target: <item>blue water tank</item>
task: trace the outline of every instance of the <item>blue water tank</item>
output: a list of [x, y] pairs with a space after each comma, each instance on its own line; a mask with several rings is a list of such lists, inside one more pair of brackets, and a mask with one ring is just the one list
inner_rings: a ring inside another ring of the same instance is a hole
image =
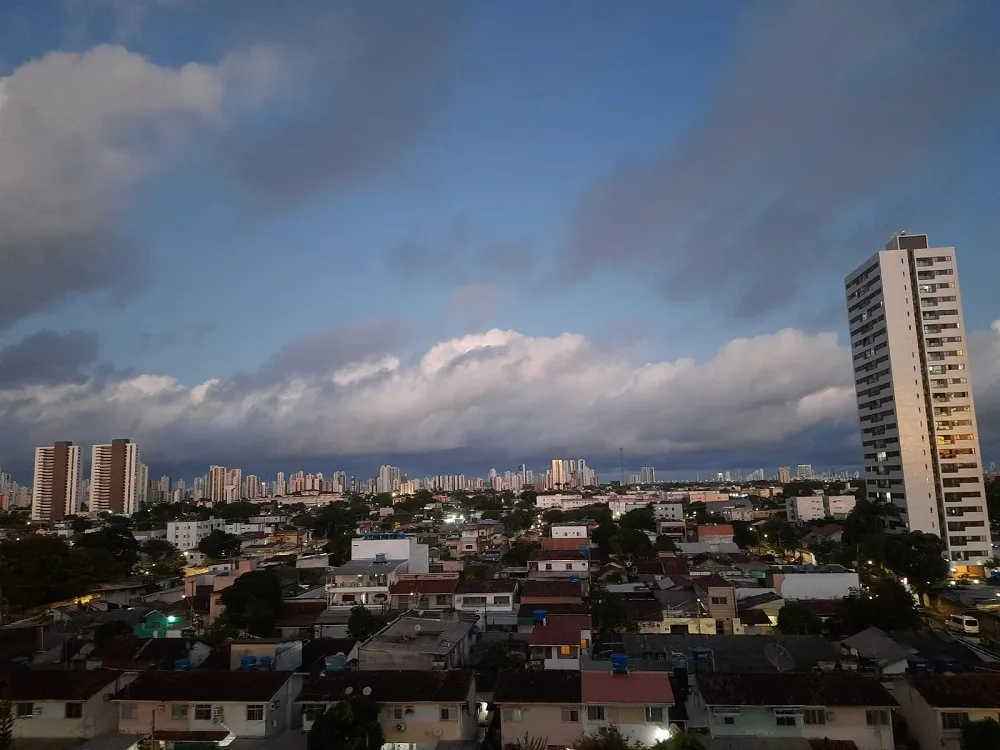
[[699, 662], [712, 660], [712, 654], [711, 649], [702, 647], [691, 648], [691, 653], [693, 660]]
[[926, 672], [928, 669], [928, 660], [922, 656], [916, 655], [907, 659], [907, 670], [910, 672]]
[[954, 658], [949, 656], [938, 656], [933, 658], [934, 670], [937, 672], [950, 672], [954, 671], [958, 661]]
[[240, 671], [253, 671], [257, 662], [257, 658], [252, 656], [245, 656], [240, 659]]
[[324, 671], [329, 674], [345, 671], [346, 667], [347, 657], [342, 654], [338, 654], [339, 655], [325, 657], [324, 662]]
[[584, 557], [588, 557], [590, 551], [589, 547], [581, 547], [579, 550], [580, 554]]
[[540, 623], [545, 621], [547, 617], [547, 610], [538, 609], [533, 612], [534, 621], [537, 623]]
[[627, 674], [629, 669], [629, 657], [625, 654], [612, 654], [610, 658], [613, 674]]
[[579, 576], [575, 575], [574, 575], [570, 577], [570, 580], [573, 582], [579, 582], [580, 578]]
[[265, 670], [271, 669], [273, 665], [273, 661], [272, 657], [268, 656], [261, 656], [258, 663], [260, 669]]
[[174, 666], [175, 670], [184, 671], [190, 670], [191, 666], [191, 662], [190, 659], [185, 658], [179, 659], [174, 662]]

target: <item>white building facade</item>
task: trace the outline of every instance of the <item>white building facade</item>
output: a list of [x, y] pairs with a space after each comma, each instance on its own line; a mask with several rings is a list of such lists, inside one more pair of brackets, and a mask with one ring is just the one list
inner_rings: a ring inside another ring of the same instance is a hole
[[938, 535], [944, 540], [953, 568], [982, 564], [992, 556], [978, 432], [968, 365], [968, 342], [964, 324], [954, 248], [931, 248], [926, 235], [899, 234], [846, 278], [846, 296], [863, 453], [867, 496], [895, 504], [905, 528]]

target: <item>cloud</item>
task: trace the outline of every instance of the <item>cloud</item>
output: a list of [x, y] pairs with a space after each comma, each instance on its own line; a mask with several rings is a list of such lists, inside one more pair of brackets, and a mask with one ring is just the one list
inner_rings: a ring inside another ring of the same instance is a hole
[[514, 331], [493, 330], [438, 343], [410, 364], [390, 354], [344, 350], [331, 356], [324, 353], [350, 337], [324, 333], [281, 351], [262, 370], [270, 376], [209, 381], [188, 388], [170, 377], [147, 374], [109, 380], [0, 390], [0, 452], [65, 438], [84, 443], [123, 434], [138, 440], [148, 459], [157, 462], [224, 461], [352, 455], [423, 454], [453, 451], [531, 456], [608, 454], [625, 445], [632, 456], [771, 450], [814, 428], [855, 429], [855, 414], [849, 355], [831, 332], [812, 336], [793, 330], [729, 342], [707, 363], [688, 359], [631, 364], [617, 352], [605, 350], [578, 334], [534, 338]]
[[492, 285], [485, 283], [471, 283], [458, 286], [453, 291], [449, 304], [450, 312], [463, 317], [478, 327], [486, 323], [498, 308], [499, 300], [496, 290]]
[[0, 247], [0, 330], [25, 316], [49, 310], [74, 293], [106, 292], [119, 298], [135, 290], [145, 264], [144, 245], [125, 228], [124, 220], [131, 192], [186, 143], [193, 133], [202, 128], [226, 129], [232, 116], [258, 104], [263, 94], [280, 80], [280, 64], [268, 49], [250, 49], [227, 56], [216, 65], [190, 64], [175, 68], [160, 66], [119, 46], [104, 45], [81, 54], [56, 52], [24, 64], [0, 82]]
[[958, 147], [966, 136], [1000, 132], [996, 102], [1000, 94], [996, 49], [1000, 48], [1000, 29], [985, 7], [932, 2], [885, 3], [751, 3], [736, 36], [736, 51], [698, 121], [650, 162], [625, 164], [601, 176], [582, 196], [571, 226], [562, 268], [581, 276], [613, 267], [648, 274], [674, 299], [730, 299], [732, 313], [751, 317], [792, 302], [796, 288], [830, 268], [841, 274], [864, 256], [864, 248], [880, 247], [886, 234], [937, 202], [947, 202], [950, 175], [986, 170], [987, 164], [967, 164], [968, 154]]
[[98, 361], [99, 346], [96, 334], [77, 331], [62, 333], [49, 330], [44, 330], [29, 335], [19, 342], [0, 349], [0, 391], [28, 386], [47, 386], [68, 383], [82, 383], [88, 380], [92, 368]]

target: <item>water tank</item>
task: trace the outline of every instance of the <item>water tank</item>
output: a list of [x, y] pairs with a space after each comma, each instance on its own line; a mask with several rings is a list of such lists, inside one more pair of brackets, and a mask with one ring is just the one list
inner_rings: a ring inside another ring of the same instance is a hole
[[580, 554], [584, 557], [588, 557], [590, 552], [589, 547], [581, 547], [579, 550]]
[[259, 658], [258, 664], [260, 669], [265, 670], [271, 669], [273, 665], [273, 661], [272, 657], [268, 656], [263, 656]]
[[252, 656], [245, 656], [240, 659], [240, 671], [253, 671], [257, 662], [257, 658]]
[[537, 623], [540, 623], [545, 621], [547, 617], [547, 610], [538, 609], [533, 612], [534, 621]]
[[191, 666], [191, 662], [190, 659], [185, 658], [179, 659], [174, 662], [174, 666], [175, 670], [184, 671], [190, 670]]
[[579, 582], [580, 578], [579, 576], [575, 575], [574, 575], [570, 577], [570, 580], [573, 582]]
[[954, 672], [958, 661], [955, 658], [948, 656], [938, 656], [933, 658], [934, 670], [937, 672]]
[[324, 671], [328, 674], [345, 671], [347, 658], [344, 654], [339, 654], [335, 656], [329, 656], [324, 659]]
[[916, 655], [908, 658], [907, 661], [907, 671], [912, 673], [917, 672], [926, 672], [928, 669], [928, 660], [922, 656]]
[[625, 654], [612, 654], [610, 658], [612, 670], [612, 674], [627, 674], [629, 669], [629, 657]]
[[706, 662], [712, 660], [712, 654], [711, 649], [702, 647], [696, 647], [691, 649], [691, 655], [694, 661], [699, 662]]

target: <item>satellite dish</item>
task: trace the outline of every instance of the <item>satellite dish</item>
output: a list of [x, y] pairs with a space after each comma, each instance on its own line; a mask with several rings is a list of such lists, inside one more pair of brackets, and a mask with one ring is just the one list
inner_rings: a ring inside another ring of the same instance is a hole
[[362, 690], [362, 694], [367, 697], [371, 695], [372, 690], [369, 686], [365, 686]]
[[422, 628], [423, 627], [419, 624], [415, 624], [413, 628], [414, 632], [417, 633], [421, 632]]
[[776, 642], [768, 644], [765, 648], [765, 655], [767, 659], [775, 668], [780, 674], [791, 670], [794, 665], [793, 658], [786, 648], [779, 643]]
[[344, 694], [350, 696], [353, 692], [353, 687], [351, 686], [347, 686], [344, 691]]

